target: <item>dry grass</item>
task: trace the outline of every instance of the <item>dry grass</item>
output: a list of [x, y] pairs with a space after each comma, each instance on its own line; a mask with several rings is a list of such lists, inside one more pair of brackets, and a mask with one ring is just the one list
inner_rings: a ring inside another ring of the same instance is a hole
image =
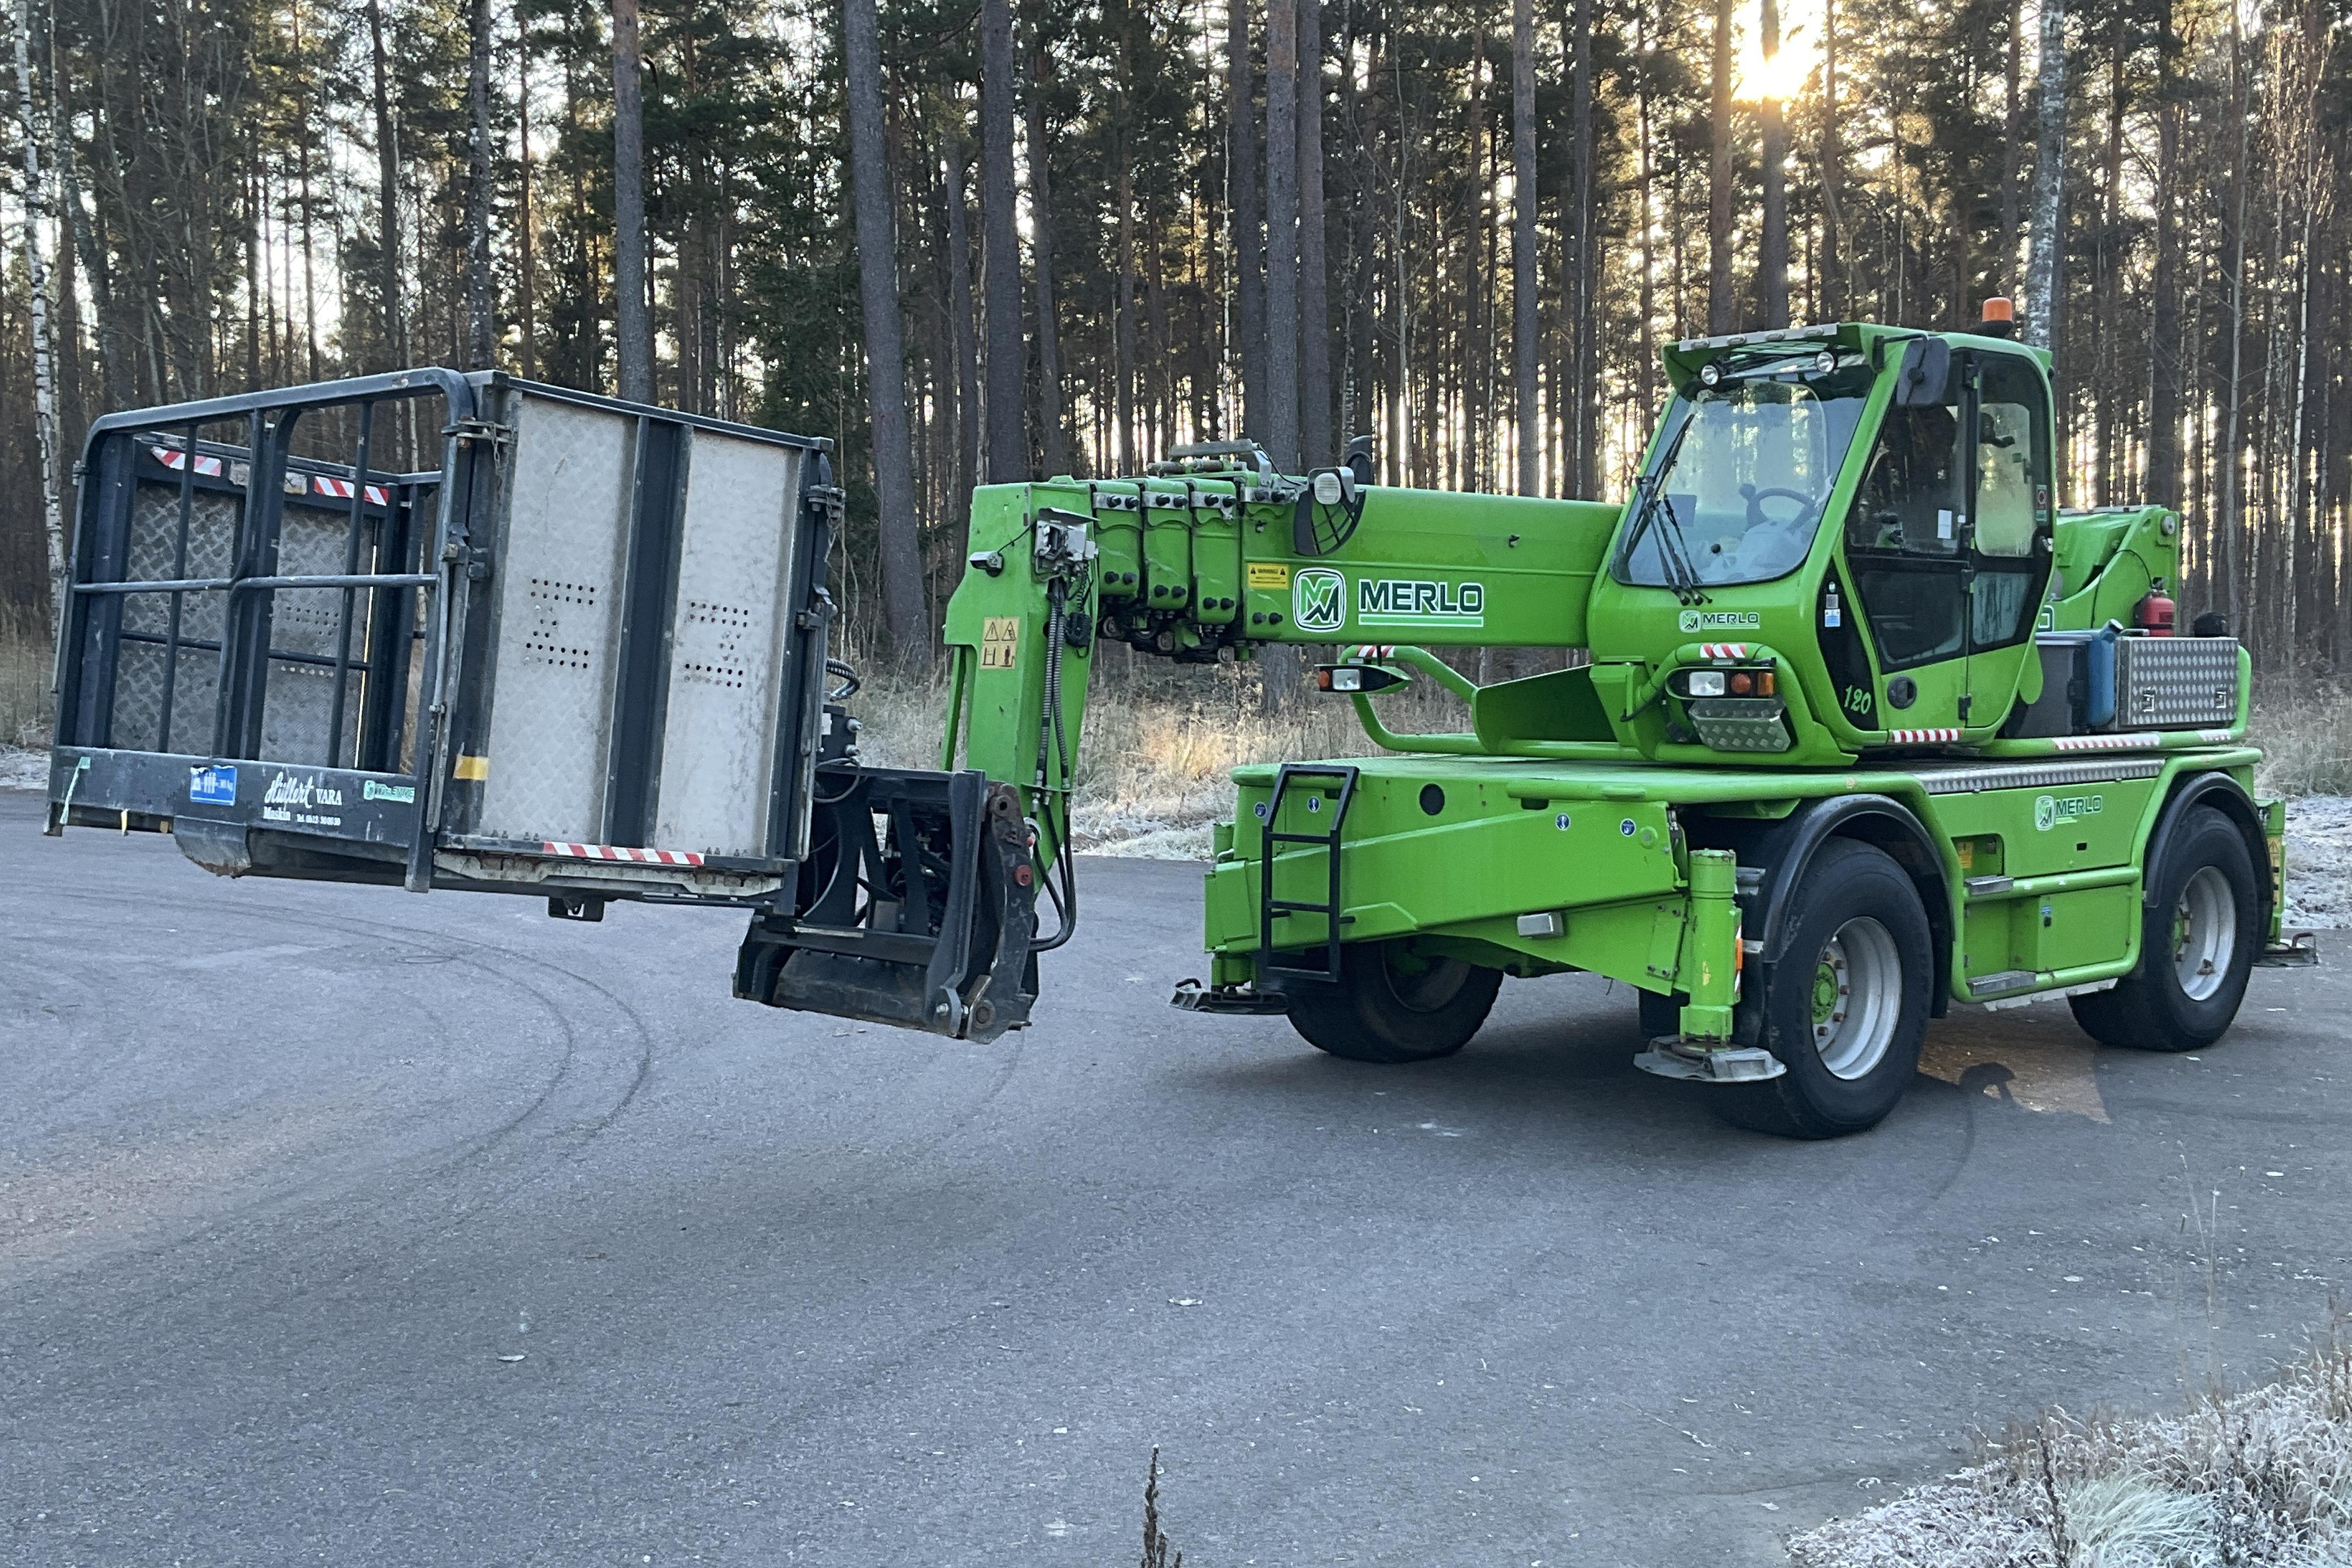
[[[1375, 752], [1348, 700], [1307, 692], [1276, 715], [1261, 714], [1258, 673], [1244, 667], [1120, 668], [1122, 649], [1105, 653], [1107, 670], [1091, 687], [1076, 770], [1076, 837], [1080, 850], [1170, 858], [1207, 858], [1211, 823], [1232, 809], [1232, 769], [1257, 763], [1367, 754]], [[946, 700], [941, 681], [872, 679], [849, 705], [863, 721], [864, 757], [879, 766], [936, 767]], [[1459, 730], [1468, 723], [1465, 706], [1424, 683], [1381, 701], [1382, 721], [1398, 731]]]
[[2277, 685], [2259, 689], [2251, 726], [2251, 738], [2265, 751], [2258, 779], [2263, 794], [2291, 797], [2352, 795], [2352, 691], [2316, 680], [2306, 686], [2282, 689]]
[[2276, 1382], [2244, 1393], [2210, 1393], [2177, 1416], [2074, 1419], [2059, 1411], [2009, 1433], [1982, 1464], [1852, 1519], [1836, 1520], [1790, 1541], [1790, 1556], [1802, 1568], [2216, 1568], [2225, 1565], [2321, 1568], [2352, 1562], [2352, 1335], [2341, 1317]]

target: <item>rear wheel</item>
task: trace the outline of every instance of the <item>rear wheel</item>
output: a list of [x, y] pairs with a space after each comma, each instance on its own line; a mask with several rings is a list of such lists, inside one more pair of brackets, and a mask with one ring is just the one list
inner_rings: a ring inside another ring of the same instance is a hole
[[1911, 879], [1884, 851], [1860, 842], [1834, 839], [1821, 847], [1798, 887], [1790, 935], [1782, 958], [1762, 975], [1758, 1007], [1762, 1043], [1787, 1070], [1766, 1081], [1707, 1089], [1718, 1111], [1738, 1124], [1789, 1136], [1821, 1139], [1863, 1131], [1884, 1120], [1909, 1085], [1925, 1030], [1933, 973], [1931, 935], [1924, 909]]
[[1337, 984], [1303, 984], [1288, 991], [1288, 1017], [1298, 1033], [1318, 1048], [1344, 1058], [1381, 1063], [1399, 1063], [1439, 1058], [1458, 1051], [1481, 1026], [1498, 992], [1502, 972], [1455, 960], [1416, 956], [1403, 941], [1349, 944], [1340, 949], [1340, 974]]
[[2153, 887], [2145, 909], [2139, 965], [2110, 990], [2069, 998], [2077, 1022], [2095, 1038], [2109, 1046], [2175, 1052], [2201, 1048], [2215, 1042], [2232, 1023], [2242, 998], [2263, 927], [2252, 858], [2238, 828], [2219, 811], [2200, 806], [2189, 813], [2152, 872]]

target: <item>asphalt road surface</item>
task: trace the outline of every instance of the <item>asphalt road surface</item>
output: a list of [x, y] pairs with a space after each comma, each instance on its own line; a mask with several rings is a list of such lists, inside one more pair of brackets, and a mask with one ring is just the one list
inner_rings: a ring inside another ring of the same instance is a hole
[[1588, 976], [1510, 984], [1483, 1036], [1454, 1060], [1385, 1069], [1322, 1058], [1276, 1020], [1199, 1020], [1166, 1005], [1171, 983], [1197, 972], [1197, 870], [1161, 862], [1087, 862], [1083, 934], [1047, 962], [1040, 1025], [985, 1048], [753, 1007], [726, 995], [740, 916], [616, 907], [602, 926], [551, 921], [529, 900], [211, 879], [158, 838], [37, 835], [37, 796], [0, 797], [0, 1560], [25, 1563], [1116, 1564], [1136, 1559], [1147, 1450], [1161, 1446], [1164, 1526], [1189, 1564], [1675, 1564], [1780, 1562], [1785, 1534], [1964, 1463], [1972, 1436], [2053, 1403], [2166, 1407], [2208, 1373], [2259, 1378], [2352, 1279], [2347, 969], [2259, 973], [2233, 1036], [2188, 1059], [2095, 1049], [2058, 1005], [1945, 1021], [1915, 1091], [1875, 1133], [1812, 1146], [1729, 1130], [1685, 1087], [1637, 1074], [1633, 999]]

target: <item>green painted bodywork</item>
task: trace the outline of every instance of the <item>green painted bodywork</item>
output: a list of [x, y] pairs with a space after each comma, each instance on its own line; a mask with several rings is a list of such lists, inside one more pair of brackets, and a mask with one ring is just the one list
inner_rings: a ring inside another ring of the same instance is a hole
[[[1312, 502], [1309, 483], [1213, 458], [1140, 479], [982, 487], [972, 500], [967, 570], [945, 616], [953, 672], [944, 765], [975, 767], [1024, 789], [1046, 856], [1060, 846], [1090, 668], [1109, 637], [1184, 661], [1244, 658], [1264, 643], [1336, 644], [1402, 676], [1437, 680], [1470, 700], [1471, 727], [1453, 735], [1397, 735], [1381, 722], [1376, 698], [1353, 698], [1378, 753], [1347, 760], [1357, 779], [1339, 842], [1343, 942], [1392, 940], [1524, 975], [1583, 969], [1685, 1000], [1683, 1033], [1699, 1042], [1727, 1039], [1743, 959], [1731, 854], [1689, 843], [1707, 819], [1771, 820], [1827, 796], [1879, 794], [1908, 807], [1934, 840], [1950, 998], [1981, 1000], [2113, 979], [2138, 962], [2141, 864], [2166, 800], [2189, 773], [2223, 771], [2251, 793], [2258, 753], [2244, 745], [2245, 701], [2228, 730], [2135, 737], [2129, 752], [2087, 753], [1998, 733], [2015, 704], [2040, 693], [2032, 638], [1903, 670], [1917, 697], [1898, 713], [1870, 634], [1866, 695], [1838, 687], [1825, 648], [1824, 585], [1854, 583], [1843, 525], [1822, 521], [1801, 563], [1769, 583], [1706, 587], [1703, 600], [1617, 580], [1611, 563], [1636, 506], [1364, 487], [1357, 513]], [[2089, 629], [2121, 621], [2178, 570], [2178, 518], [2159, 508], [2058, 514], [2042, 506], [2033, 562], [2041, 629]], [[1219, 826], [1204, 903], [1213, 984], [1251, 983], [1265, 943], [1259, 910], [1273, 765], [1237, 769], [1235, 817]], [[1775, 752], [1726, 752], [1701, 743], [1668, 677], [1704, 665], [1774, 672], [1789, 744]], [[1846, 517], [1913, 332], [1851, 322], [1791, 339], [1872, 366], [1875, 377], [1822, 516]], [[1477, 688], [1426, 649], [1476, 646], [1585, 650], [1580, 667]], [[2113, 758], [2116, 778], [2058, 786], [1958, 788], [1942, 776], [1957, 766]], [[1330, 870], [1322, 847], [1285, 845], [1272, 869], [1276, 900], [1320, 900]], [[1084, 523], [1097, 552], [1088, 566], [1039, 568], [1030, 544], [1042, 519]], [[1335, 781], [1302, 780], [1284, 794], [1282, 830], [1321, 832], [1338, 801]], [[1668, 379], [1680, 390], [1711, 357], [1756, 353], [1755, 343], [1717, 340], [1667, 350]], [[2015, 356], [2046, 386], [2048, 355], [2000, 340], [1947, 333], [1954, 356]], [[1309, 950], [1327, 935], [1319, 914], [1288, 913], [1271, 933], [1274, 951]], [[2276, 937], [2282, 814], [2266, 808]], [[1559, 914], [1558, 935], [1521, 935], [1520, 916]], [[1048, 720], [1047, 660], [1060, 666], [1059, 732]], [[1067, 601], [1055, 620], [1046, 583], [1057, 575]]]

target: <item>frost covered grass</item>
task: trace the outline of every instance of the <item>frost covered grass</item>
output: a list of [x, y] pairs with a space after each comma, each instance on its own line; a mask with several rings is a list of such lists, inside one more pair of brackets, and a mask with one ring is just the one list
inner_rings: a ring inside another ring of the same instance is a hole
[[1978, 1466], [1853, 1518], [1834, 1520], [1788, 1542], [1800, 1568], [2337, 1568], [2352, 1560], [2352, 1334], [2341, 1318], [2274, 1382], [2244, 1393], [2209, 1393], [2176, 1416], [2075, 1419], [2058, 1410], [2007, 1434]]

